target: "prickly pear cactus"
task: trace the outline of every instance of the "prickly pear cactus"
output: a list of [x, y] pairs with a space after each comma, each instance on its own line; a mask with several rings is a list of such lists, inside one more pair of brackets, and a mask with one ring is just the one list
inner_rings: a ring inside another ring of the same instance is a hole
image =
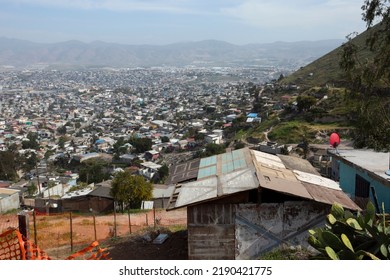
[[350, 260], [371, 259], [375, 260], [380, 259], [390, 259], [390, 222], [387, 218], [384, 209], [382, 214], [377, 215], [373, 203], [369, 202], [363, 214], [359, 212], [355, 214], [347, 210], [344, 210], [342, 206], [337, 204], [333, 205], [329, 214], [327, 216], [325, 228], [318, 228], [309, 230], [309, 244], [319, 251], [317, 259]]

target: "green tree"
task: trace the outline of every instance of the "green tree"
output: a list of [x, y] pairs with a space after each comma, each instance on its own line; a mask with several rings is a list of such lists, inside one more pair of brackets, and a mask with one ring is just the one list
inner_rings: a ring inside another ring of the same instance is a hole
[[5, 180], [16, 180], [18, 177], [16, 170], [16, 166], [15, 157], [14, 153], [13, 153], [9, 151], [0, 151], [0, 179]]
[[143, 153], [152, 149], [152, 140], [148, 138], [138, 138], [134, 137], [130, 139], [129, 142], [135, 149], [137, 153]]
[[29, 132], [27, 135], [27, 140], [22, 141], [22, 149], [30, 149], [39, 150], [40, 148], [40, 146], [38, 140], [38, 134], [34, 132]]
[[161, 136], [160, 139], [162, 142], [163, 143], [168, 143], [170, 141], [169, 137], [165, 136]]
[[206, 157], [219, 154], [225, 153], [226, 149], [225, 150], [225, 145], [221, 144], [210, 143], [205, 146], [205, 152], [201, 155]]
[[105, 161], [93, 159], [91, 159], [82, 163], [82, 166], [80, 167], [79, 176], [79, 180], [88, 184], [93, 183], [98, 183], [103, 181], [109, 179], [110, 175], [106, 170], [107, 164]]
[[345, 70], [348, 79], [349, 99], [354, 106], [352, 115], [356, 129], [353, 136], [356, 147], [360, 148], [365, 147], [372, 148], [376, 150], [390, 150], [390, 83], [390, 2], [387, 0], [366, 0], [362, 6], [363, 14], [363, 19], [366, 23], [368, 31], [368, 38], [363, 47], [357, 46], [350, 35], [348, 42], [343, 45], [343, 51], [340, 63], [341, 68]]
[[65, 124], [64, 126], [61, 126], [57, 128], [57, 132], [62, 135], [64, 135], [68, 132], [67, 131]]
[[317, 100], [315, 97], [306, 95], [299, 95], [297, 98], [297, 107], [300, 112], [309, 110], [312, 106], [316, 104]]
[[30, 185], [28, 185], [27, 190], [29, 196], [33, 196], [37, 191], [37, 187], [32, 181]]
[[158, 170], [158, 179], [160, 182], [164, 182], [165, 178], [169, 175], [169, 169], [168, 165], [164, 163]]
[[115, 176], [112, 182], [111, 195], [113, 196], [114, 200], [118, 202], [123, 213], [125, 208], [132, 209], [140, 208], [141, 204], [143, 200], [150, 200], [152, 197], [152, 192], [153, 188], [152, 184], [144, 179], [144, 177], [136, 175], [133, 175], [128, 172], [118, 172]]
[[126, 143], [123, 137], [121, 137], [114, 143], [113, 148], [114, 153], [118, 153], [120, 154], [119, 152], [121, 147]]
[[233, 124], [244, 123], [246, 120], [247, 119], [245, 115], [243, 114], [239, 114], [241, 115], [237, 116], [237, 118], [233, 120]]
[[64, 149], [65, 142], [67, 141], [66, 137], [64, 136], [60, 136], [62, 137], [59, 137], [58, 141], [58, 145], [60, 149]]
[[235, 141], [234, 148], [235, 150], [244, 148], [246, 146], [245, 143], [244, 143], [241, 141], [237, 141], [236, 143]]
[[36, 168], [38, 162], [38, 158], [36, 153], [34, 152], [28, 152], [21, 156], [22, 166], [22, 170], [26, 172], [28, 172]]

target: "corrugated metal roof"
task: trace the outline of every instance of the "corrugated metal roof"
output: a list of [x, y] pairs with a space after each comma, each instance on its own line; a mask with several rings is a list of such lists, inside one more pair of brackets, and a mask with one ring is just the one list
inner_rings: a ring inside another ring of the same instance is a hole
[[265, 153], [266, 152], [262, 152], [253, 150], [251, 151], [252, 155], [253, 153], [254, 159], [258, 164], [262, 164], [263, 166], [267, 166], [273, 168], [279, 168], [286, 169], [286, 167], [278, 156]]
[[346, 208], [354, 210], [360, 209], [346, 194], [341, 191], [337, 183], [333, 181], [317, 175], [295, 170], [291, 170], [286, 167], [283, 162], [278, 156], [251, 150], [246, 148], [203, 159], [201, 158], [197, 181], [176, 186], [169, 203], [168, 210], [174, 209], [220, 198], [220, 197], [260, 187], [287, 194], [332, 205], [334, 202], [338, 202]]
[[330, 205], [337, 203], [341, 205], [345, 208], [356, 211], [361, 211], [361, 208], [357, 205], [341, 190], [332, 189], [332, 188], [323, 187], [316, 185], [304, 182], [303, 184], [315, 201], [323, 203]]
[[112, 199], [113, 198], [111, 194], [111, 187], [103, 186], [98, 186], [92, 191], [87, 194], [88, 196], [92, 196], [101, 197]]
[[79, 190], [67, 193], [60, 198], [65, 199], [76, 197], [85, 196], [87, 195], [94, 190], [94, 187], [89, 187]]
[[254, 156], [254, 163], [256, 167], [257, 171], [257, 177], [259, 181], [260, 187], [261, 187], [288, 194], [309, 199], [312, 199], [312, 197], [301, 183], [296, 177], [292, 171], [287, 169], [286, 168], [279, 157], [262, 152], [256, 151], [251, 151]]
[[231, 194], [247, 190], [254, 189], [258, 188], [258, 183], [254, 169], [248, 168], [236, 171], [226, 174], [225, 174], [219, 178], [223, 195]]
[[283, 155], [278, 155], [278, 156], [282, 161], [286, 168], [292, 170], [297, 170], [313, 174], [320, 175], [320, 173], [312, 166], [310, 162], [304, 159], [293, 156]]
[[204, 178], [217, 175], [226, 174], [232, 172], [236, 170], [247, 168], [249, 166], [253, 166], [251, 163], [249, 149], [239, 149], [241, 150], [236, 150], [222, 154], [201, 159], [199, 167], [198, 176], [197, 175], [198, 180]]
[[217, 178], [215, 175], [214, 177], [210, 177], [203, 180], [188, 183], [181, 186], [179, 195], [177, 199], [175, 204], [175, 208], [183, 207], [189, 205], [206, 200], [209, 200], [217, 197]]
[[217, 156], [210, 156], [212, 157], [203, 158], [201, 159], [199, 168], [203, 168], [211, 165], [215, 165], [217, 161]]
[[247, 190], [258, 188], [258, 182], [256, 178], [255, 171], [250, 152], [248, 148], [242, 149], [202, 159], [199, 166], [198, 179], [196, 182], [191, 182], [176, 186], [170, 201], [168, 209], [178, 208], [208, 200], [212, 200], [227, 195]]

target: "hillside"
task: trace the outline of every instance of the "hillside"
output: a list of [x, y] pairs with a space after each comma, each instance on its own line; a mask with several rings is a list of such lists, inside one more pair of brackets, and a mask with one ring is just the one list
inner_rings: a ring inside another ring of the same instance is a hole
[[[377, 73], [375, 67], [374, 60], [380, 52], [370, 51], [368, 42], [372, 42], [372, 34], [380, 42], [382, 32], [377, 32], [382, 26], [378, 24], [352, 39], [352, 43], [357, 51], [356, 67], [351, 74], [355, 80], [350, 80], [339, 65], [342, 60], [343, 50], [341, 46], [321, 57], [287, 77], [281, 79], [271, 90], [263, 92], [262, 99], [266, 92], [273, 103], [278, 105], [279, 110], [271, 110], [264, 106], [259, 112], [267, 110], [267, 118], [261, 126], [247, 132], [244, 136], [261, 138], [261, 134], [267, 131], [267, 138], [271, 141], [282, 143], [296, 143], [305, 139], [312, 144], [326, 143], [330, 132], [335, 131], [342, 134], [343, 138], [350, 140], [353, 145], [360, 148], [371, 148], [377, 150], [389, 150], [388, 116], [390, 101], [390, 96], [388, 88], [388, 76], [383, 75], [382, 80], [376, 80], [371, 85], [373, 73]], [[352, 86], [357, 85], [361, 87], [356, 89]], [[273, 116], [273, 122], [268, 116]]]
[[[287, 77], [286, 77], [280, 82], [283, 84], [295, 84], [308, 87], [330, 85], [338, 87], [343, 86], [346, 81], [344, 72], [339, 65], [342, 53], [342, 44], [340, 46], [309, 64], [301, 68]], [[365, 43], [374, 28], [372, 28], [360, 34], [351, 40], [359, 49], [358, 53], [361, 60], [370, 58], [371, 54], [365, 45]]]
[[23, 67], [36, 64], [53, 65], [97, 66], [122, 67], [163, 66], [182, 66], [189, 65], [212, 66], [247, 66], [254, 65], [267, 67], [284, 65], [291, 69], [295, 69], [312, 61], [340, 44], [342, 40], [328, 40], [308, 42], [278, 42], [267, 44], [234, 45], [223, 41], [209, 40], [197, 42], [186, 42], [160, 46], [156, 45], [127, 45], [99, 42], [86, 43], [78, 41], [72, 41], [47, 44], [0, 37], [0, 66], [6, 65]]

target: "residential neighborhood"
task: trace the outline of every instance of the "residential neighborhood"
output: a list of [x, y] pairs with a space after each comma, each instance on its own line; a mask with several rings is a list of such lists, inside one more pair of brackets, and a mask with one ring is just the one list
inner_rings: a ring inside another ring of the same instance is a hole
[[[1, 162], [2, 187], [20, 191], [20, 202], [3, 209], [2, 213], [18, 206], [36, 208], [38, 199], [69, 199], [87, 191], [87, 187], [77, 194], [71, 191], [82, 181], [93, 191], [96, 184], [112, 178], [115, 172], [128, 170], [156, 183], [164, 183], [164, 177], [159, 170], [163, 167], [168, 169], [176, 164], [199, 156], [207, 144], [224, 145], [230, 140], [224, 133], [239, 116], [248, 125], [261, 122], [260, 113], [252, 112], [254, 82], [273, 76], [270, 70], [241, 69], [227, 67], [203, 68], [162, 68], [104, 69], [72, 71], [42, 70], [4, 71], [0, 73], [0, 147], [4, 153]], [[91, 170], [84, 172], [87, 163], [93, 161], [105, 162], [104, 170], [99, 170], [104, 176], [92, 178]], [[53, 212], [61, 211], [62, 203], [54, 203], [57, 207], [49, 210]], [[31, 192], [31, 186], [35, 186], [35, 190]], [[69, 210], [69, 206], [62, 209]]]
[[[282, 114], [297, 114], [305, 111], [297, 101], [298, 89], [296, 85], [279, 85], [271, 73], [250, 69], [243, 74], [234, 68], [162, 68], [151, 68], [82, 70], [76, 71], [42, 70], [6, 71], [0, 73], [0, 214], [22, 209], [44, 215], [69, 212], [87, 213], [92, 215], [110, 213], [124, 207], [114, 199], [112, 188], [114, 179], [123, 172], [141, 177], [153, 186], [150, 199], [139, 204], [142, 209], [163, 209], [169, 212], [184, 208], [187, 212], [188, 259], [254, 259], [284, 243], [307, 246], [308, 228], [322, 225], [334, 202], [355, 213], [364, 210], [368, 201], [373, 201], [377, 213], [389, 209], [389, 153], [349, 148], [336, 150], [327, 144], [309, 147], [305, 131], [300, 142], [278, 143], [270, 140], [269, 135]], [[327, 141], [327, 133], [321, 132], [312, 137], [319, 141]], [[257, 136], [242, 137], [246, 132], [259, 130]], [[269, 122], [261, 132], [262, 122]], [[328, 99], [320, 95], [319, 102]]]

